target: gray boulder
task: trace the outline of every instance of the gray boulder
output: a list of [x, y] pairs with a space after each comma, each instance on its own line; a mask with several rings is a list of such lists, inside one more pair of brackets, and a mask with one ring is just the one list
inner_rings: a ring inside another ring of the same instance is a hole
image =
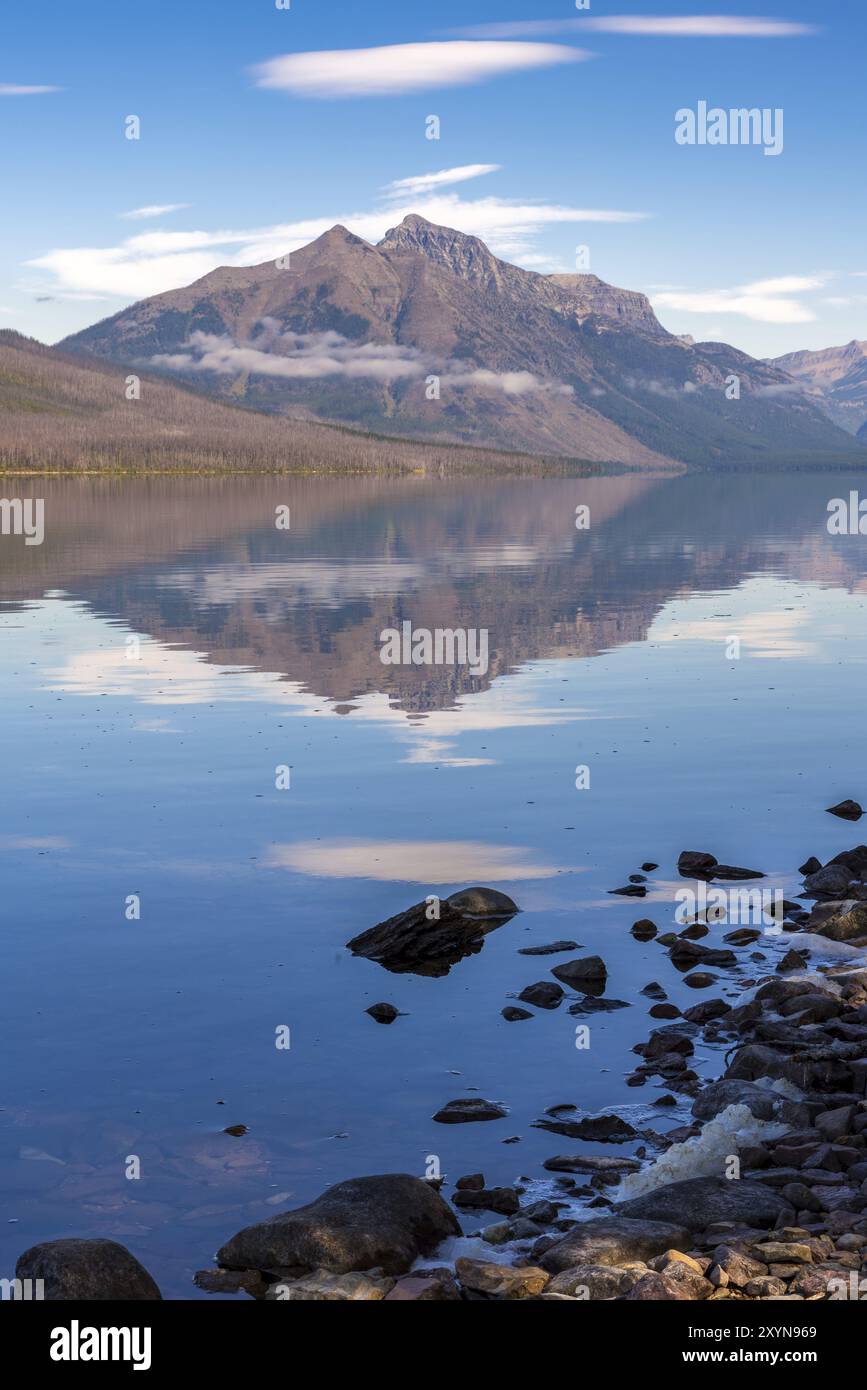
[[641, 1196], [617, 1204], [615, 1211], [631, 1219], [655, 1221], [679, 1221], [691, 1231], [699, 1231], [716, 1222], [731, 1221], [762, 1228], [773, 1226], [780, 1212], [786, 1210], [786, 1202], [781, 1196], [763, 1184], [745, 1179], [738, 1180], [713, 1177], [701, 1177], [665, 1185]]
[[538, 1261], [541, 1267], [554, 1274], [586, 1265], [617, 1267], [636, 1261], [646, 1261], [671, 1249], [679, 1248], [690, 1243], [690, 1232], [681, 1222], [637, 1219], [625, 1216], [606, 1216], [580, 1222], [568, 1232], [566, 1236], [544, 1252]]
[[91, 1239], [66, 1238], [45, 1242], [31, 1247], [20, 1256], [16, 1265], [16, 1279], [44, 1280], [44, 1297], [46, 1301], [157, 1301], [162, 1297], [158, 1286], [145, 1269], [125, 1247], [111, 1240], [95, 1238]]
[[418, 1256], [431, 1253], [445, 1238], [461, 1233], [456, 1216], [431, 1184], [404, 1173], [356, 1178], [331, 1187], [312, 1203], [242, 1229], [217, 1252], [218, 1264], [230, 1268], [269, 1270], [327, 1270], [335, 1273], [379, 1269], [388, 1274], [403, 1274]]

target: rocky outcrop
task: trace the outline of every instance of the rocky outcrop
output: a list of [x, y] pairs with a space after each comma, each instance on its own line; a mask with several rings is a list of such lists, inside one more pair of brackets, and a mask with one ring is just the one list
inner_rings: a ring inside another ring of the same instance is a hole
[[367, 930], [346, 943], [353, 954], [376, 961], [391, 972], [443, 977], [460, 960], [481, 950], [487, 934], [508, 922], [519, 910], [513, 899], [492, 888], [470, 887], [442, 900], [422, 901]]

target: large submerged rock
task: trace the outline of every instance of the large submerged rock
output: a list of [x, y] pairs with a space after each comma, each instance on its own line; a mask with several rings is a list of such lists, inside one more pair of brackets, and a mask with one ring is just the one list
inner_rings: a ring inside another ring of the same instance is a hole
[[346, 945], [354, 954], [376, 961], [392, 972], [443, 977], [458, 960], [481, 950], [486, 935], [510, 920], [520, 909], [506, 894], [490, 888], [476, 886], [462, 890], [434, 904], [422, 901], [371, 928], [350, 940]]
[[461, 1233], [455, 1214], [431, 1184], [408, 1174], [389, 1174], [352, 1179], [333, 1186], [308, 1205], [242, 1229], [217, 1252], [218, 1264], [235, 1269], [328, 1271], [340, 1274], [377, 1268], [390, 1275], [403, 1274], [419, 1256], [431, 1253], [445, 1238]]
[[107, 1239], [65, 1238], [38, 1244], [25, 1251], [16, 1262], [16, 1279], [44, 1280], [44, 1300], [51, 1301], [154, 1301], [162, 1298], [158, 1285], [134, 1256], [123, 1245]]

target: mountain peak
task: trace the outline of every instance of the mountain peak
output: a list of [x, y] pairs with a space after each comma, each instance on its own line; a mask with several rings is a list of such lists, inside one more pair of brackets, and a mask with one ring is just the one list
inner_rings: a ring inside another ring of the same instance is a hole
[[430, 260], [475, 283], [498, 281], [500, 263], [480, 238], [429, 221], [419, 214], [411, 213], [397, 226], [389, 230], [377, 248], [383, 251], [412, 252], [423, 254]]

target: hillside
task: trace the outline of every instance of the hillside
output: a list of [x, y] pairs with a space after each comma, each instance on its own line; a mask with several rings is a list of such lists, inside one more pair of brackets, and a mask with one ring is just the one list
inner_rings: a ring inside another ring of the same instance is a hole
[[[818, 404], [793, 391], [790, 375], [721, 343], [693, 343], [665, 331], [642, 294], [612, 287], [592, 275], [539, 275], [501, 261], [478, 239], [410, 215], [375, 247], [338, 225], [283, 261], [244, 268], [221, 267], [188, 287], [145, 300], [65, 340], [64, 349], [173, 375], [216, 396], [277, 414], [314, 417], [392, 434], [567, 456], [653, 469], [675, 461], [698, 467], [801, 466], [865, 461], [861, 446], [832, 424]], [[735, 374], [740, 380], [740, 399], [727, 399], [726, 380]]]
[[69, 355], [12, 332], [0, 330], [0, 470], [110, 469], [250, 470], [272, 472], [450, 471], [467, 467], [516, 472], [539, 466], [539, 461], [515, 455], [382, 438], [303, 420], [279, 419], [244, 408], [221, 403], [160, 378], [142, 375], [140, 400], [126, 400], [126, 371], [99, 361]]

